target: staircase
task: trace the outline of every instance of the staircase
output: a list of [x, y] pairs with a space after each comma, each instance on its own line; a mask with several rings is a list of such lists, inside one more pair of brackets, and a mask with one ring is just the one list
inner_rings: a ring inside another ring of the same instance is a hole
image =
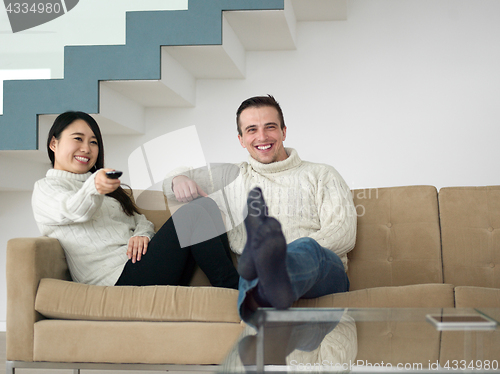
[[67, 110], [80, 110], [93, 114], [105, 135], [121, 135], [142, 136], [146, 131], [144, 127], [146, 107], [196, 108], [196, 87], [198, 79], [246, 79], [246, 51], [261, 51], [292, 50], [296, 48], [296, 22], [346, 19], [347, 0], [189, 0], [189, 10], [128, 12], [126, 18], [126, 44], [98, 46], [66, 46], [64, 52], [64, 79], [4, 81], [4, 110], [0, 120], [0, 166], [1, 172], [0, 191], [30, 191], [35, 180], [43, 177], [47, 168], [45, 136], [56, 115]]

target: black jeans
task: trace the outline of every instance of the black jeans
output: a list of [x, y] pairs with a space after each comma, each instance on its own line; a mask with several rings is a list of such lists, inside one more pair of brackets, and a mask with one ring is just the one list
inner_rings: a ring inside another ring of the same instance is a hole
[[181, 207], [158, 231], [149, 243], [146, 254], [142, 256], [141, 260], [133, 263], [130, 259], [126, 264], [122, 273], [115, 285], [120, 286], [133, 285], [137, 286], [156, 285], [189, 285], [197, 263], [207, 276], [212, 286], [238, 289], [239, 276], [231, 259], [231, 253], [220, 211], [214, 201], [209, 198], [199, 198]]

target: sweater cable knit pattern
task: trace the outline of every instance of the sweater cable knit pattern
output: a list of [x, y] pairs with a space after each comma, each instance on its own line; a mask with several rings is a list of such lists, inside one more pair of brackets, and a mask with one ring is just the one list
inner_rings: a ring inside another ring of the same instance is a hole
[[128, 259], [126, 252], [130, 236], [146, 236], [151, 239], [154, 234], [153, 224], [146, 219], [144, 215], [135, 214], [131, 217], [125, 214], [120, 204], [116, 199], [98, 193], [95, 186], [95, 173], [77, 174], [60, 170], [50, 169], [44, 178], [35, 183], [32, 199], [32, 205], [35, 219], [42, 235], [58, 239], [65, 252], [70, 272], [74, 281], [82, 283], [108, 286], [114, 285], [120, 276]]

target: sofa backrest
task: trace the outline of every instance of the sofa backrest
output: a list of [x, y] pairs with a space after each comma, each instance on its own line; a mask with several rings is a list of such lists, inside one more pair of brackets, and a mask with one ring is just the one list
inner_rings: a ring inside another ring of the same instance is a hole
[[[437, 190], [434, 186], [410, 186], [370, 189], [352, 190], [358, 216], [357, 239], [355, 248], [349, 253], [349, 268], [348, 273], [351, 283], [351, 290], [387, 286], [396, 286], [427, 283], [443, 283]], [[169, 218], [172, 213], [182, 205], [175, 202], [166, 201], [161, 191], [134, 190], [133, 197], [141, 213], [154, 223], [156, 231]], [[208, 280], [201, 270], [197, 269], [190, 285], [209, 285]]]
[[[131, 197], [138, 208], [140, 213], [145, 215], [154, 225], [156, 231], [166, 222], [171, 215], [171, 213], [166, 200], [162, 192], [153, 190], [133, 190]], [[127, 192], [130, 193], [129, 189]]]
[[440, 218], [441, 224], [444, 282], [459, 286], [470, 286], [500, 288], [500, 186], [490, 186], [488, 187], [450, 187], [442, 188], [439, 193]]
[[351, 282], [351, 290], [387, 286], [398, 286], [427, 283], [443, 283], [437, 189], [431, 186], [410, 186], [385, 188], [352, 190], [358, 216], [356, 247], [348, 253], [349, 263], [348, 275]]

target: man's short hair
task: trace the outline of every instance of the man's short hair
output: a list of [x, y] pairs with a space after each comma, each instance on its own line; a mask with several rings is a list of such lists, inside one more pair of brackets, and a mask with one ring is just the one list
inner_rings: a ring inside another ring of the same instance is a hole
[[271, 94], [266, 96], [260, 96], [252, 97], [243, 101], [238, 109], [236, 114], [237, 130], [239, 135], [242, 135], [241, 127], [239, 122], [241, 113], [246, 109], [252, 107], [257, 107], [255, 108], [264, 107], [272, 107], [276, 109], [278, 113], [280, 120], [281, 124], [280, 125], [282, 130], [284, 129], [285, 125], [283, 113], [281, 108], [279, 104]]

